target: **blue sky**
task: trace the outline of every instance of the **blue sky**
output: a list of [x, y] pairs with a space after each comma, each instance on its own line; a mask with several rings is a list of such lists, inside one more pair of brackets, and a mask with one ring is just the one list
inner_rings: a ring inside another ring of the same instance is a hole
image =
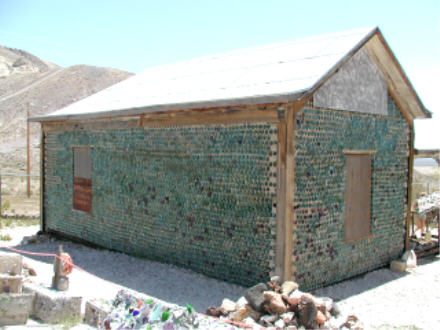
[[23, 49], [33, 54], [62, 66], [81, 64], [111, 67], [137, 73], [150, 66], [236, 49], [362, 27], [378, 25], [427, 108], [434, 112], [436, 120], [416, 124], [416, 147], [440, 147], [440, 102], [438, 96], [438, 78], [440, 74], [440, 0], [387, 0], [351, 1], [335, 0], [309, 1], [209, 0], [121, 1], [79, 0], [73, 1], [51, 0], [0, 0], [0, 45]]

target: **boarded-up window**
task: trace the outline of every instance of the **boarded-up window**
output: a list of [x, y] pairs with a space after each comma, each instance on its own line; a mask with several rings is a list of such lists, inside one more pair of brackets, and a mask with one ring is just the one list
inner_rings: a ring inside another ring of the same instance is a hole
[[91, 179], [92, 171], [91, 147], [79, 147], [73, 149], [74, 153], [74, 169], [73, 167], [74, 176], [73, 209], [91, 213], [92, 207], [92, 183]]
[[371, 234], [370, 224], [371, 206], [371, 154], [346, 154], [347, 160], [346, 166], [347, 170], [346, 183], [346, 207], [344, 231], [344, 236], [345, 242], [355, 241], [366, 237]]

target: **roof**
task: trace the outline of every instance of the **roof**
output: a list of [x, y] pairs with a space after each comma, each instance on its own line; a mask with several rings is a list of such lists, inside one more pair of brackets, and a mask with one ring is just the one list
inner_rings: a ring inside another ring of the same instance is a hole
[[[48, 115], [37, 117], [31, 117], [30, 121], [42, 121], [80, 119], [133, 115], [178, 110], [199, 109], [213, 107], [284, 102], [299, 100], [309, 95], [325, 82], [346, 60], [375, 36], [381, 35], [377, 27], [354, 30], [240, 50], [176, 63], [152, 67], [139, 74]], [[399, 68], [392, 71], [404, 76], [403, 89], [408, 89], [404, 95], [414, 98], [409, 106], [417, 108], [412, 110], [412, 118], [428, 117], [429, 115], [394, 57], [389, 51], [393, 60], [392, 65]]]

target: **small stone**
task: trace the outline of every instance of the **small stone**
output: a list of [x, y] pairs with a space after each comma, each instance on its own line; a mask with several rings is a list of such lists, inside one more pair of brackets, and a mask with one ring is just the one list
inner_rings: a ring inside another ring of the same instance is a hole
[[286, 327], [286, 330], [297, 330], [298, 329], [297, 326], [293, 325], [290, 325]]
[[402, 257], [401, 260], [405, 262], [407, 268], [415, 268], [417, 265], [417, 257], [414, 251], [415, 250], [409, 250], [405, 252]]
[[246, 308], [241, 308], [231, 314], [230, 316], [231, 320], [238, 322], [240, 322], [245, 319], [245, 318], [249, 316]]
[[327, 320], [325, 314], [324, 314], [319, 310], [318, 309], [316, 318], [319, 325], [322, 325]]
[[324, 303], [326, 311], [330, 311], [333, 307], [334, 302], [333, 301], [331, 298], [327, 297], [323, 297], [322, 296], [321, 301]]
[[285, 323], [282, 319], [278, 319], [274, 324], [278, 329], [283, 329], [285, 327]]
[[237, 307], [237, 309], [242, 308], [240, 307], [245, 307], [248, 303], [248, 302], [245, 297], [244, 298], [243, 296], [239, 298], [236, 303]]
[[393, 271], [402, 273], [406, 272], [407, 266], [406, 262], [401, 260], [393, 260], [390, 265], [390, 269]]
[[254, 310], [251, 306], [247, 304], [245, 307], [247, 309], [248, 313], [248, 315], [256, 321], [258, 321], [260, 318], [262, 314]]
[[329, 311], [331, 315], [335, 317], [339, 316], [341, 312], [339, 306], [335, 303], [333, 301], [332, 307], [333, 308]]
[[281, 314], [280, 317], [285, 323], [285, 324], [289, 324], [294, 318], [295, 317], [295, 313], [293, 312], [288, 312]]
[[272, 291], [264, 291], [263, 294], [265, 302], [270, 303], [270, 301], [274, 299], [274, 297], [278, 294]]
[[299, 298], [297, 297], [290, 297], [292, 298], [288, 298], [287, 301], [290, 306], [295, 308], [297, 307], [299, 302]]
[[264, 326], [272, 326], [274, 322], [278, 319], [278, 316], [276, 315], [264, 315], [260, 318], [259, 322]]
[[30, 264], [24, 263], [23, 264], [23, 269], [28, 271], [29, 275], [32, 276], [36, 276], [37, 274], [34, 268], [29, 265]]
[[235, 302], [234, 302], [229, 299], [226, 298], [224, 299], [223, 300], [220, 308], [223, 308], [227, 313], [233, 312], [237, 310], [237, 306]]
[[326, 310], [325, 315], [327, 320], [331, 319], [332, 316], [329, 311]]
[[263, 292], [267, 290], [268, 288], [264, 283], [260, 283], [252, 287], [247, 290], [246, 291], [244, 296], [253, 309], [259, 312], [264, 312], [264, 310], [263, 306], [265, 301], [264, 298]]
[[208, 307], [205, 313], [206, 315], [215, 317], [226, 316], [228, 313], [224, 310], [221, 308], [219, 308], [211, 306], [212, 307]]
[[286, 281], [282, 284], [281, 289], [281, 294], [288, 296], [292, 291], [297, 290], [299, 286], [298, 285], [296, 282], [292, 281]]
[[270, 310], [274, 313], [278, 314], [282, 314], [287, 312], [287, 307], [283, 301], [282, 296], [278, 294], [277, 293], [271, 301], [270, 300], [269, 306]]
[[299, 312], [299, 316], [301, 324], [307, 329], [315, 329], [318, 327], [317, 316], [317, 309], [314, 303], [312, 298], [313, 296], [309, 294], [303, 294], [300, 301], [298, 306]]
[[277, 275], [276, 276], [272, 276], [270, 279], [270, 282], [275, 285], [279, 285], [277, 286], [281, 285], [281, 277]]
[[252, 326], [252, 328], [258, 328], [258, 323], [251, 317], [247, 317], [241, 322], [247, 325]]

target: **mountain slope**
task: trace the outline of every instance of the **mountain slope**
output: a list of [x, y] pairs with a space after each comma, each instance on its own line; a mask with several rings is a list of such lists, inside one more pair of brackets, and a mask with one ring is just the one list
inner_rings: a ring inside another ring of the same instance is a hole
[[[131, 76], [131, 73], [115, 69], [83, 65], [79, 65], [63, 68], [38, 58], [24, 51], [0, 47], [0, 171], [5, 172], [8, 168], [16, 170], [18, 165], [25, 164], [26, 154], [25, 150], [26, 144], [26, 120], [28, 110], [31, 116], [50, 113], [97, 92]], [[39, 124], [31, 124], [31, 146], [38, 147], [39, 142]], [[38, 149], [32, 148], [32, 164], [33, 172], [38, 171]]]

